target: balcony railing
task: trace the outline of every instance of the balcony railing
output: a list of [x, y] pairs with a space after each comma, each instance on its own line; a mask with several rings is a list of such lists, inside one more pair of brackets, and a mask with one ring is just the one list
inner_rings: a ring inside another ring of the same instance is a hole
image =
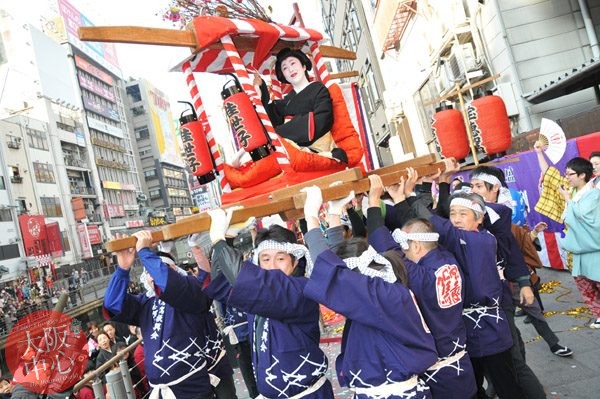
[[23, 178], [20, 176], [14, 175], [10, 177], [10, 181], [13, 183], [21, 184], [23, 182]]
[[89, 169], [89, 168], [86, 162], [80, 159], [75, 159], [71, 157], [67, 156], [63, 159], [65, 159], [65, 165], [67, 166], [83, 168]]
[[70, 188], [71, 194], [90, 195], [96, 195], [95, 190], [91, 187], [84, 187], [76, 186]]

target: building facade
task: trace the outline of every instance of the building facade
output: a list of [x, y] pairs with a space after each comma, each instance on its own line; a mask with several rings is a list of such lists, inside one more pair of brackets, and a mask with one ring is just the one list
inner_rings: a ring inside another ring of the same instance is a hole
[[392, 154], [389, 148], [389, 140], [395, 134], [393, 125], [388, 122], [386, 115], [386, 105], [384, 101], [384, 94], [386, 87], [379, 65], [379, 56], [376, 52], [371, 30], [372, 25], [371, 10], [371, 2], [364, 2], [360, 0], [339, 1], [335, 0], [321, 0], [322, 12], [325, 34], [335, 46], [344, 48], [356, 52], [357, 60], [337, 60], [337, 68], [339, 72], [358, 71], [359, 77], [344, 80], [356, 81], [359, 86], [366, 116], [372, 136], [376, 146], [380, 164], [385, 165], [393, 163]]
[[[404, 150], [413, 148], [417, 156], [435, 151], [431, 126], [431, 118], [437, 106], [444, 102], [460, 109], [456, 86], [463, 88], [464, 101], [468, 104], [477, 95], [490, 91], [504, 100], [510, 120], [513, 136], [538, 129], [543, 118], [559, 121], [568, 137], [600, 130], [600, 119], [597, 112], [599, 75], [600, 61], [597, 33], [600, 22], [600, 1], [594, 0], [565, 1], [555, 0], [536, 1], [528, 0], [489, 0], [485, 1], [439, 0], [416, 1], [380, 0], [376, 4], [373, 22], [381, 45], [380, 51], [384, 56], [384, 74], [386, 83], [394, 90], [387, 96], [395, 105], [388, 118], [408, 132], [399, 141]], [[578, 120], [569, 128], [568, 120]], [[484, 81], [480, 86], [468, 88]]]
[[180, 155], [180, 151], [169, 103], [165, 94], [145, 79], [128, 81], [126, 85], [127, 99], [127, 107], [132, 126], [144, 178], [144, 194], [152, 224], [156, 225], [164, 219], [164, 223], [173, 222], [178, 218], [191, 215], [193, 205], [185, 171], [185, 164]]

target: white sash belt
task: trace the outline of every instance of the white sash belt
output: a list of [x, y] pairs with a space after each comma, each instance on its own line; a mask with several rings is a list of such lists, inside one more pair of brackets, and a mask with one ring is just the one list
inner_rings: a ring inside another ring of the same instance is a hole
[[206, 361], [199, 367], [191, 371], [187, 374], [173, 381], [166, 383], [160, 384], [156, 384], [148, 383], [153, 388], [150, 395], [149, 399], [159, 399], [159, 393], [162, 399], [177, 399], [170, 387], [176, 385], [180, 383], [199, 371], [205, 370], [206, 362]]
[[223, 330], [223, 334], [228, 336], [231, 345], [235, 345], [239, 343], [239, 341], [236, 334], [234, 329], [243, 325], [248, 324], [248, 322], [246, 321], [234, 325], [226, 326]]
[[417, 387], [418, 383], [418, 377], [419, 376], [415, 375], [407, 380], [399, 382], [388, 384], [384, 384], [374, 387], [356, 387], [351, 389], [358, 395], [361, 394], [371, 396], [384, 397], [388, 397], [392, 395], [396, 395], [405, 393]]
[[434, 365], [430, 367], [427, 371], [435, 371], [450, 365], [454, 363], [460, 359], [468, 353], [464, 350], [458, 352], [451, 356], [444, 359], [438, 359], [438, 360]]
[[[289, 399], [299, 399], [304, 397], [315, 392], [323, 386], [327, 380], [326, 376], [324, 374], [317, 382], [310, 387], [303, 391], [295, 395], [288, 398]], [[263, 395], [259, 395], [256, 399], [270, 399]]]
[[220, 378], [210, 372], [211, 370], [215, 368], [220, 361], [226, 354], [226, 351], [223, 347], [218, 357], [215, 361], [212, 366], [207, 369], [210, 381], [211, 386], [215, 387], [219, 384], [220, 380]]

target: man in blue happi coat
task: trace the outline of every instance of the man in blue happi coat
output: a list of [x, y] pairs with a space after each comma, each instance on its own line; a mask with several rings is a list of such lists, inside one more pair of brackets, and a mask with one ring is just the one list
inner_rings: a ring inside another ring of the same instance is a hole
[[[431, 223], [424, 219], [412, 219], [406, 222], [401, 229], [396, 229], [392, 235], [385, 225], [380, 206], [373, 206], [367, 209], [367, 222], [369, 243], [380, 253], [390, 250], [402, 251], [408, 275], [408, 286], [416, 296], [419, 306], [435, 340], [439, 361], [424, 374], [423, 379], [431, 389], [433, 398], [460, 399], [473, 397], [477, 391], [472, 365], [466, 350], [466, 331], [462, 316], [464, 289], [463, 285], [464, 277], [454, 256], [438, 246], [439, 235]], [[373, 204], [377, 205], [376, 201], [385, 191], [379, 176], [373, 176], [369, 198], [373, 198]], [[387, 190], [397, 204], [405, 201], [404, 178], [400, 183]]]
[[[214, 376], [219, 375], [225, 385], [232, 385], [232, 370], [226, 358], [221, 336], [216, 327], [213, 316], [209, 311], [212, 300], [203, 292], [201, 282], [178, 268], [166, 258], [162, 258], [150, 249], [153, 237], [149, 231], [141, 231], [134, 234], [137, 240], [135, 249], [126, 249], [116, 253], [118, 265], [109, 283], [104, 300], [104, 309], [111, 319], [141, 327], [144, 344], [146, 374], [153, 390], [150, 399], [212, 399], [216, 397], [213, 387], [219, 385]], [[134, 262], [136, 251], [145, 270], [143, 280], [147, 294], [133, 295], [127, 293], [130, 270]]]
[[378, 398], [382, 399], [419, 398], [431, 398], [430, 390], [418, 376], [436, 362], [437, 356], [433, 339], [420, 313], [412, 293], [406, 286], [406, 272], [400, 256], [393, 250], [380, 255], [362, 238], [354, 238], [339, 245], [336, 249], [337, 254], [331, 251], [320, 230], [318, 214], [322, 201], [321, 192], [318, 187], [308, 187], [304, 211], [309, 231], [305, 235], [315, 267], [304, 290], [305, 295], [347, 317], [343, 335], [341, 352], [336, 361], [336, 368], [340, 385], [350, 387], [355, 393], [355, 399]]
[[[211, 296], [247, 313], [253, 364], [260, 398], [284, 398], [333, 399], [332, 385], [325, 376], [328, 366], [327, 357], [319, 347], [320, 336], [318, 303], [305, 297], [302, 292], [308, 280], [304, 275], [304, 263], [309, 268], [308, 250], [304, 246], [297, 244], [294, 232], [277, 225], [259, 231], [256, 237], [254, 255], [252, 261], [244, 261], [241, 252], [227, 245], [225, 237], [231, 218], [231, 208], [226, 212], [220, 209], [209, 211], [211, 218], [210, 238], [213, 244], [211, 255], [212, 271]], [[227, 289], [225, 283], [229, 283], [231, 288]]]

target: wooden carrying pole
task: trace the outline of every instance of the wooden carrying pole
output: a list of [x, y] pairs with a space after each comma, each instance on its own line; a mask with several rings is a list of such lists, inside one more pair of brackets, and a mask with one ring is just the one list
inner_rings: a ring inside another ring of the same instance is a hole
[[[203, 49], [198, 48], [194, 31], [188, 30], [179, 30], [130, 26], [100, 26], [98, 27], [82, 27], [78, 28], [78, 33], [80, 40], [85, 41], [106, 42], [155, 45], [182, 47], [188, 47], [195, 53]], [[320, 50], [323, 57], [341, 59], [356, 60], [356, 53], [352, 51], [337, 47], [325, 45], [320, 45]], [[231, 38], [239, 51], [247, 51], [255, 49], [259, 38], [253, 38], [240, 36], [236, 36]], [[273, 55], [287, 47], [295, 47], [299, 44], [297, 42], [280, 39], [270, 51]], [[223, 49], [222, 45], [219, 41], [208, 46], [209, 49]]]
[[[252, 199], [231, 206], [240, 205], [244, 207], [233, 212], [231, 224], [244, 222], [253, 217], [262, 217], [302, 208], [304, 198], [298, 189], [285, 198], [273, 199], [263, 196], [264, 202], [260, 203]], [[170, 240], [196, 233], [209, 230], [211, 221], [208, 213], [204, 213], [186, 218], [178, 222], [164, 226], [158, 231], [153, 232], [153, 242], [164, 240]], [[321, 187], [324, 201], [344, 198], [352, 189], [356, 194], [368, 192], [370, 185], [369, 179], [365, 177], [354, 181], [348, 181], [336, 186], [329, 186], [330, 182], [317, 184]], [[106, 251], [111, 252], [133, 247], [137, 239], [133, 236], [109, 241], [106, 245]], [[405, 168], [394, 170], [387, 169], [380, 175], [385, 186], [397, 184], [402, 176], [406, 177], [407, 173]], [[444, 171], [445, 167], [443, 161], [432, 164], [417, 166], [415, 168], [419, 176], [426, 176], [435, 174], [439, 170]], [[311, 185], [313, 181], [303, 185]], [[379, 174], [377, 170], [371, 173]]]

